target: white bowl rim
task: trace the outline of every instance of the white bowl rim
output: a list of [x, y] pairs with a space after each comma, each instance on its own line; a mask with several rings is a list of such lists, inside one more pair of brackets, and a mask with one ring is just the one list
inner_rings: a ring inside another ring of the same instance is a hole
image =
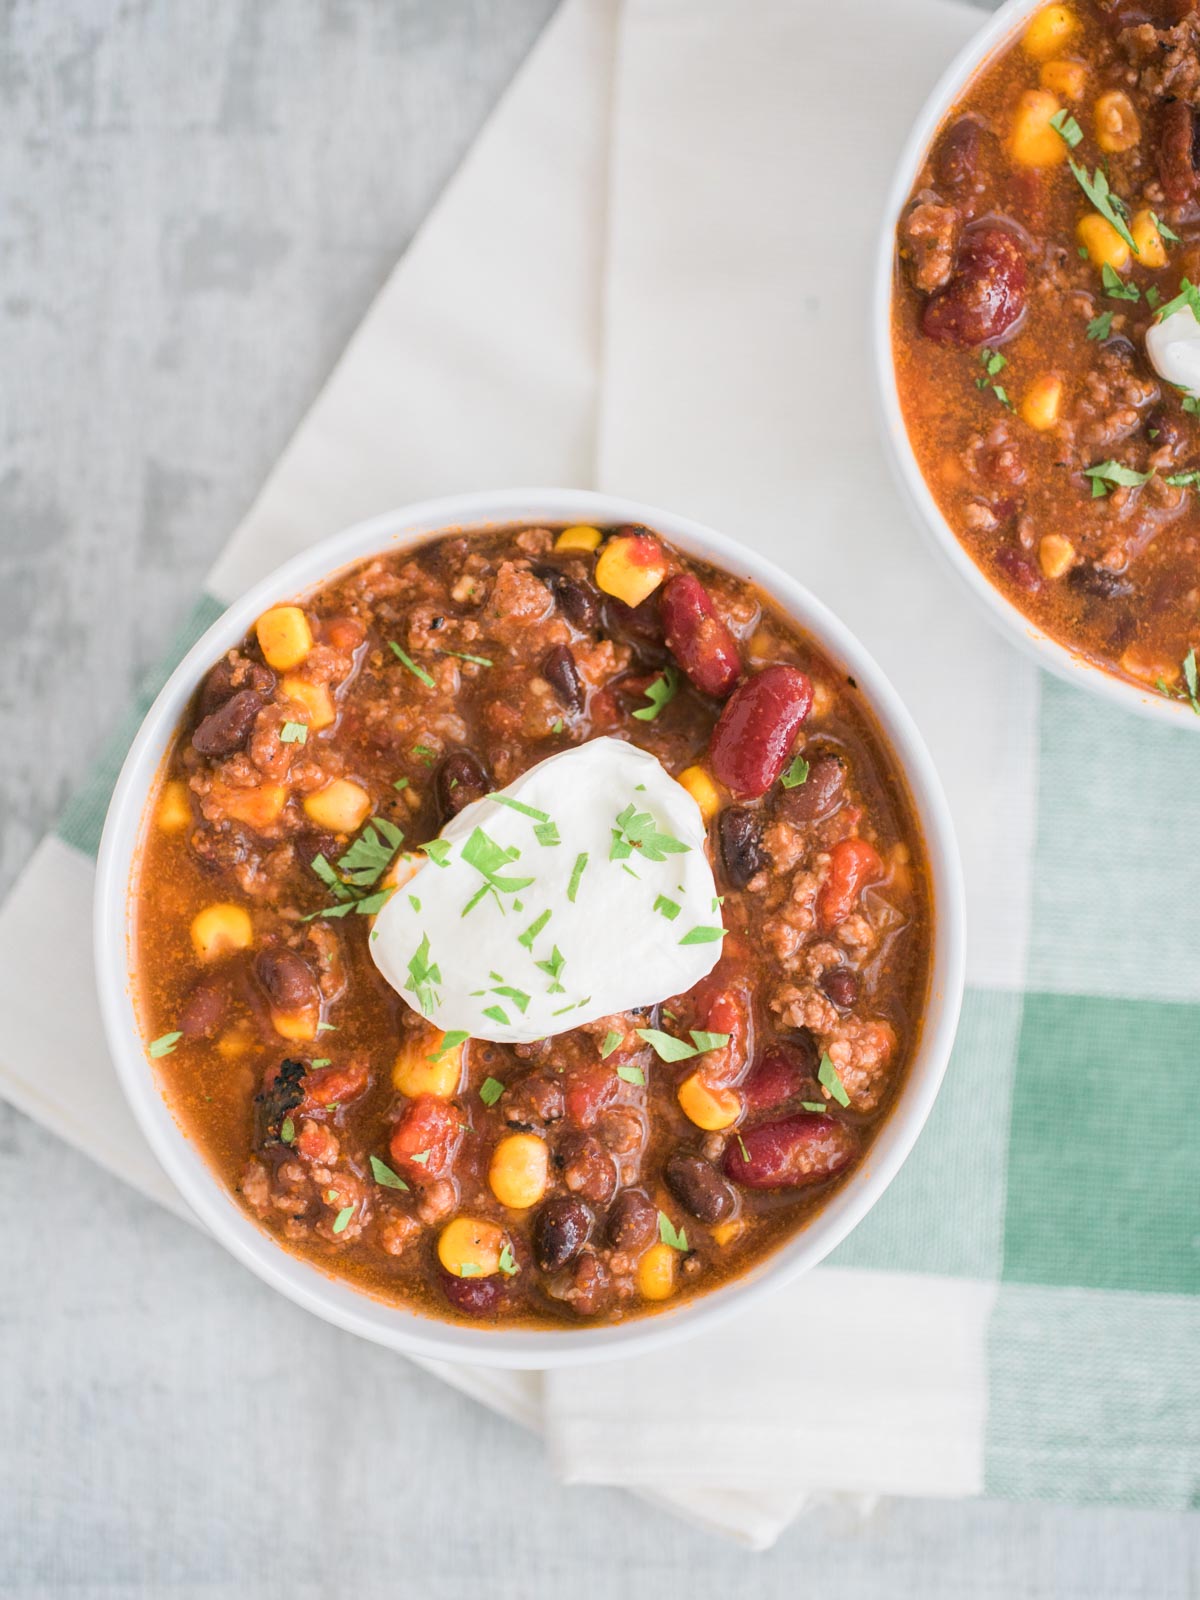
[[876, 395], [887, 457], [905, 498], [928, 542], [947, 560], [998, 627], [1028, 655], [1059, 678], [1133, 712], [1173, 726], [1200, 724], [1189, 703], [1127, 681], [1045, 633], [992, 583], [962, 545], [939, 508], [916, 459], [903, 418], [892, 355], [891, 320], [896, 226], [924, 157], [945, 116], [978, 71], [1014, 35], [1022, 20], [1045, 5], [1045, 0], [1007, 0], [951, 61], [922, 107], [903, 146], [887, 196], [878, 243], [872, 299], [872, 334]]
[[[876, 663], [822, 602], [756, 552], [696, 522], [648, 505], [593, 491], [534, 488], [470, 494], [425, 502], [379, 515], [324, 539], [255, 584], [226, 610], [180, 662], [150, 708], [126, 757], [111, 800], [98, 857], [94, 907], [96, 977], [106, 1036], [124, 1094], [154, 1154], [200, 1221], [245, 1267], [293, 1301], [347, 1331], [416, 1357], [506, 1368], [562, 1367], [645, 1352], [714, 1326], [815, 1265], [848, 1234], [883, 1192], [915, 1143], [940, 1087], [953, 1045], [965, 978], [965, 906], [961, 868], [949, 809], [932, 760], [906, 709]], [[304, 593], [369, 556], [456, 528], [578, 523], [650, 525], [682, 549], [756, 582], [813, 635], [829, 658], [853, 674], [897, 759], [922, 828], [933, 882], [934, 954], [929, 999], [917, 1053], [900, 1097], [859, 1168], [811, 1223], [737, 1279], [678, 1305], [622, 1324], [559, 1330], [507, 1329], [438, 1321], [371, 1296], [285, 1249], [248, 1217], [176, 1122], [163, 1096], [138, 1027], [130, 969], [131, 871], [143, 831], [146, 801], [175, 728], [205, 670], [243, 636], [266, 607]]]

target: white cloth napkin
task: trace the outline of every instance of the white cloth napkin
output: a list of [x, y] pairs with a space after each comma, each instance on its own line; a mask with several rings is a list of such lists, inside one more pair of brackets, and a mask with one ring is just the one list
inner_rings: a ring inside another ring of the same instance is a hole
[[[566, 0], [464, 165], [393, 275], [210, 578], [208, 590], [225, 602], [297, 548], [361, 516], [426, 495], [512, 483], [597, 484], [704, 516], [797, 572], [867, 638], [923, 723], [957, 807], [973, 888], [991, 899], [990, 930], [970, 952], [974, 982], [1007, 984], [1023, 967], [1027, 816], [1008, 793], [1004, 830], [979, 778], [1019, 759], [1033, 681], [990, 636], [978, 633], [899, 517], [874, 436], [866, 348], [869, 253], [891, 157], [924, 92], [979, 16], [937, 0], [843, 0], [837, 7], [691, 0]], [[754, 1547], [767, 1546], [812, 1492], [963, 1494], [979, 1489], [986, 1387], [983, 1356], [990, 1289], [967, 1282], [829, 1269], [714, 1334], [656, 1358], [547, 1377], [438, 1366], [431, 1369], [500, 1412], [545, 1431], [557, 1467], [569, 1480], [625, 1484]], [[100, 1044], [88, 935], [91, 861], [56, 838], [45, 842], [0, 915], [0, 975], [6, 1018], [0, 1093], [163, 1204], [183, 1210], [128, 1118]], [[862, 1374], [853, 1391], [815, 1385], [796, 1353], [833, 1344]], [[907, 648], [913, 610], [943, 630], [938, 651], [916, 660]], [[51, 949], [55, 992], [68, 985], [74, 1005], [49, 1004]]]

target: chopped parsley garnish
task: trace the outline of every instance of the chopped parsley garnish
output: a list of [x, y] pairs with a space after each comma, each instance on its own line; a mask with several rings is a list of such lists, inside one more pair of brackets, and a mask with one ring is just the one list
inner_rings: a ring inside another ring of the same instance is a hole
[[441, 648], [439, 653], [481, 666], [490, 668], [495, 664], [491, 659], [477, 655]]
[[506, 1275], [511, 1276], [516, 1274], [519, 1269], [515, 1259], [512, 1247], [510, 1242], [505, 1242], [498, 1259], [499, 1270]]
[[725, 936], [726, 931], [723, 926], [703, 925], [696, 925], [678, 942], [682, 946], [688, 946], [716, 942]]
[[623, 1036], [615, 1030], [610, 1029], [606, 1034], [600, 1048], [600, 1056], [602, 1060], [607, 1059], [620, 1044]]
[[552, 733], [556, 735], [561, 735], [564, 730], [564, 724], [562, 718], [558, 716], [555, 720], [551, 728]]
[[373, 887], [390, 865], [404, 838], [404, 831], [384, 817], [373, 817], [336, 864], [350, 884], [358, 888]]
[[429, 1016], [440, 1001], [435, 985], [442, 983], [442, 976], [437, 965], [430, 962], [430, 942], [427, 934], [422, 937], [420, 945], [408, 964], [408, 980], [404, 988], [415, 995], [419, 1008], [424, 1015]]
[[1152, 285], [1147, 288], [1145, 296], [1147, 305], [1153, 310], [1157, 310], [1162, 302], [1162, 296], [1157, 286]]
[[1160, 220], [1153, 210], [1150, 214], [1151, 221], [1162, 239], [1168, 244], [1182, 242], [1180, 236]]
[[1194, 713], [1200, 716], [1200, 671], [1198, 667], [1196, 649], [1192, 646], [1181, 664], [1184, 681], [1184, 686], [1177, 689], [1169, 685], [1161, 678], [1157, 679], [1156, 686], [1161, 694], [1170, 699], [1187, 699]]
[[828, 1055], [823, 1053], [818, 1070], [818, 1081], [842, 1107], [850, 1106], [850, 1099], [837, 1068]]
[[343, 901], [351, 900], [353, 896], [351, 891], [342, 881], [324, 855], [319, 853], [311, 859], [311, 868], [314, 873], [334, 895], [336, 899]]
[[413, 1154], [408, 1158], [413, 1162], [422, 1166], [427, 1165], [430, 1158], [431, 1151], [427, 1149]]
[[398, 791], [402, 791], [409, 786], [409, 780], [406, 776], [394, 781], [392, 787]]
[[518, 937], [518, 943], [525, 948], [532, 951], [533, 945], [538, 935], [546, 926], [551, 919], [552, 912], [548, 909], [541, 913], [529, 927]]
[[1083, 140], [1083, 132], [1075, 118], [1063, 108], [1049, 119], [1049, 124], [1070, 148], [1074, 149]]
[[698, 1030], [690, 1030], [690, 1035], [698, 1052], [703, 1053], [722, 1048], [729, 1043], [731, 1035], [726, 1033]]
[[1200, 290], [1185, 277], [1181, 281], [1179, 293], [1172, 299], [1159, 306], [1156, 312], [1156, 319], [1162, 321], [1177, 311], [1187, 308], [1191, 310], [1196, 320], [1200, 322]]
[[412, 753], [418, 757], [424, 765], [430, 766], [436, 757], [436, 751], [423, 744], [419, 743], [412, 746]]
[[1129, 229], [1125, 219], [1128, 209], [1124, 202], [1112, 192], [1107, 176], [1101, 167], [1089, 175], [1087, 168], [1073, 159], [1069, 159], [1070, 168], [1081, 188], [1094, 207], [1112, 226], [1136, 255], [1140, 256], [1141, 252]]
[[441, 1061], [446, 1055], [466, 1042], [470, 1036], [466, 1030], [449, 1030], [443, 1036], [441, 1044], [426, 1058], [431, 1062], [436, 1063]]
[[621, 1065], [616, 1069], [617, 1077], [623, 1081], [638, 1086], [644, 1086], [646, 1081], [643, 1069], [635, 1065]]
[[1109, 484], [1129, 487], [1143, 485], [1153, 476], [1153, 472], [1138, 472], [1111, 459], [1084, 470], [1084, 475], [1092, 480], [1092, 498], [1104, 497], [1109, 491]]
[[318, 1023], [317, 1032], [332, 1031], [338, 1031], [337, 1025], [327, 1021], [322, 1021]]
[[659, 830], [653, 817], [649, 812], [638, 812], [633, 801], [616, 817], [616, 825], [612, 830], [612, 841], [609, 860], [627, 859], [636, 848], [650, 861], [663, 862], [669, 854], [690, 852], [691, 847], [672, 835]]
[[742, 1159], [748, 1163], [750, 1160], [750, 1155], [748, 1149], [740, 1132], [735, 1135]]
[[479, 1090], [479, 1097], [485, 1106], [492, 1107], [505, 1092], [505, 1085], [502, 1081], [489, 1076], [483, 1083]]
[[651, 702], [648, 706], [635, 710], [632, 714], [634, 718], [647, 722], [655, 720], [664, 707], [676, 696], [679, 686], [679, 673], [672, 667], [667, 667], [644, 691], [646, 699]]
[[512, 1002], [522, 1014], [526, 1013], [531, 998], [528, 993], [513, 986], [500, 984], [493, 988], [492, 992]]
[[787, 790], [804, 784], [807, 780], [810, 769], [809, 764], [804, 757], [798, 754], [794, 758], [781, 777], [782, 786]]
[[451, 842], [439, 837], [425, 842], [417, 847], [421, 852], [426, 854], [434, 864], [440, 867], [447, 866], [452, 847]]
[[673, 1226], [666, 1214], [660, 1210], [658, 1216], [659, 1237], [661, 1241], [677, 1251], [687, 1252], [689, 1248], [686, 1233], [682, 1228], [677, 1231]]
[[1132, 302], [1140, 301], [1140, 291], [1137, 284], [1123, 280], [1110, 263], [1103, 263], [1101, 271], [1101, 275], [1104, 291], [1109, 297]]
[[549, 958], [535, 963], [538, 968], [549, 976], [552, 981], [547, 991], [550, 994], [564, 992], [563, 986], [559, 980], [566, 960], [555, 944]]
[[681, 905], [660, 893], [654, 903], [653, 910], [664, 916], [667, 920], [672, 921], [681, 913]]
[[283, 744], [305, 744], [308, 736], [308, 727], [304, 722], [286, 721], [280, 731], [280, 739]]
[[700, 1053], [696, 1047], [672, 1035], [657, 1029], [646, 1028], [635, 1030], [638, 1036], [653, 1049], [660, 1059], [669, 1062], [679, 1061], [691, 1058]]
[[976, 379], [976, 387], [981, 390], [990, 388], [997, 399], [1005, 406], [1011, 408], [1011, 402], [1004, 387], [992, 381], [1001, 370], [1008, 365], [1007, 358], [997, 351], [987, 347], [980, 352], [980, 361], [984, 368], [984, 375]]
[[535, 822], [542, 823], [549, 821], [549, 817], [546, 813], [500, 793], [494, 793], [489, 796], [493, 801], [530, 818]]
[[493, 1005], [483, 1010], [483, 1015], [488, 1018], [504, 1026], [509, 1026], [509, 1018], [500, 1005]]
[[377, 1156], [371, 1154], [370, 1161], [371, 1170], [376, 1182], [383, 1187], [407, 1192], [409, 1187], [407, 1183]]
[[155, 1040], [148, 1046], [150, 1058], [158, 1059], [173, 1053], [183, 1034], [181, 1029], [166, 1033]]
[[534, 828], [534, 834], [539, 844], [547, 847], [560, 845], [562, 841], [556, 824], [552, 819], [545, 822], [536, 824]]
[[1164, 480], [1168, 485], [1176, 487], [1189, 487], [1200, 484], [1200, 469], [1190, 469], [1179, 473], [1167, 475]]
[[1091, 341], [1105, 340], [1109, 337], [1115, 313], [1111, 310], [1106, 310], [1098, 315], [1088, 323], [1086, 335], [1087, 339]]
[[801, 1109], [811, 1112], [824, 1114], [828, 1108], [826, 1103], [822, 1101], [801, 1101]]
[[334, 1221], [332, 1230], [335, 1235], [339, 1235], [344, 1232], [354, 1214], [355, 1206], [350, 1205], [342, 1208], [338, 1213]]
[[331, 1065], [331, 1058], [313, 1058], [309, 1064], [310, 1068], [317, 1069]]
[[504, 893], [513, 893], [529, 886], [535, 881], [532, 877], [518, 878], [500, 876], [501, 870], [519, 857], [520, 851], [515, 847], [506, 848], [500, 845], [481, 828], [476, 827], [462, 849], [461, 856], [463, 861], [477, 870], [485, 880], [486, 887]]
[[280, 1128], [280, 1138], [281, 1142], [288, 1145], [292, 1144], [295, 1138], [295, 1125], [292, 1117], [288, 1116], [283, 1121]]
[[589, 857], [587, 852], [579, 854], [574, 863], [567, 891], [567, 900], [574, 905], [581, 878], [588, 864]]
[[430, 674], [421, 667], [394, 641], [389, 641], [389, 647], [405, 668], [427, 687], [432, 688], [436, 687], [435, 681]]

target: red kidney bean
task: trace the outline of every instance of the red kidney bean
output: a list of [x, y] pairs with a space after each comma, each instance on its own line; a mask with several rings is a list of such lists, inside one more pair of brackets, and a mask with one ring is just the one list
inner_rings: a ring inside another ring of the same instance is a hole
[[824, 754], [811, 761], [805, 782], [790, 789], [782, 790], [776, 800], [776, 810], [783, 819], [792, 824], [809, 825], [824, 820], [835, 813], [843, 802], [847, 767], [841, 757], [835, 754]]
[[766, 858], [762, 848], [758, 822], [754, 813], [745, 807], [732, 806], [724, 808], [718, 817], [718, 831], [725, 876], [731, 887], [742, 890], [765, 865]]
[[799, 1095], [812, 1086], [818, 1063], [816, 1048], [811, 1036], [805, 1031], [797, 1036], [797, 1041], [773, 1041], [755, 1063], [739, 1089], [748, 1113], [753, 1115], [773, 1110]]
[[446, 1176], [451, 1169], [462, 1138], [461, 1115], [452, 1103], [425, 1094], [407, 1102], [400, 1118], [393, 1129], [389, 1146], [393, 1167], [406, 1178], [419, 1184]]
[[1003, 227], [983, 225], [968, 230], [964, 235], [950, 282], [930, 296], [922, 312], [922, 331], [936, 342], [967, 349], [997, 340], [1017, 323], [1026, 309], [1027, 273], [1025, 256], [1015, 236]]
[[479, 1317], [495, 1315], [507, 1298], [508, 1290], [507, 1280], [495, 1274], [463, 1278], [442, 1270], [440, 1276], [442, 1287], [447, 1299], [454, 1308], [465, 1315]]
[[736, 641], [719, 615], [706, 589], [692, 573], [680, 573], [668, 579], [662, 590], [661, 613], [666, 643], [690, 681], [703, 693], [722, 698], [733, 689], [742, 670]]
[[974, 184], [981, 155], [982, 130], [978, 120], [965, 115], [952, 124], [940, 138], [934, 151], [932, 165], [935, 182], [942, 187], [959, 188]]
[[611, 1157], [596, 1138], [584, 1132], [572, 1132], [563, 1136], [559, 1142], [555, 1159], [561, 1170], [565, 1186], [574, 1194], [596, 1206], [605, 1206], [611, 1199], [616, 1187], [616, 1171]]
[[613, 1248], [627, 1255], [636, 1255], [648, 1248], [658, 1233], [657, 1210], [645, 1194], [638, 1190], [625, 1189], [618, 1195], [609, 1212], [606, 1231], [608, 1240]]
[[550, 685], [560, 703], [569, 710], [580, 710], [584, 700], [583, 688], [572, 652], [566, 644], [553, 646], [541, 663], [541, 675]]
[[716, 1171], [709, 1162], [696, 1155], [675, 1154], [669, 1159], [664, 1170], [664, 1179], [671, 1192], [686, 1210], [702, 1222], [711, 1225], [731, 1215], [736, 1205], [736, 1197], [730, 1186]]
[[545, 1202], [534, 1220], [532, 1235], [534, 1258], [541, 1271], [548, 1273], [559, 1271], [577, 1256], [589, 1238], [593, 1224], [592, 1213], [582, 1201], [570, 1196], [559, 1196]]
[[796, 737], [812, 705], [812, 684], [805, 674], [793, 667], [775, 664], [743, 681], [726, 703], [710, 738], [710, 760], [714, 776], [738, 798], [756, 798], [766, 793], [782, 772]]
[[1043, 580], [1037, 569], [1029, 559], [1019, 552], [1008, 547], [1002, 547], [995, 551], [993, 558], [998, 568], [1014, 585], [1026, 593], [1033, 594], [1039, 593], [1043, 586]]
[[850, 968], [843, 966], [837, 966], [824, 971], [820, 980], [820, 987], [830, 1001], [840, 1011], [846, 1011], [852, 1008], [857, 1001], [859, 988], [857, 974]]
[[848, 838], [833, 846], [828, 874], [818, 893], [816, 906], [818, 921], [824, 930], [830, 931], [849, 916], [857, 904], [863, 888], [883, 876], [883, 864], [877, 850], [862, 838]]
[[1157, 159], [1159, 178], [1168, 201], [1175, 205], [1186, 203], [1194, 194], [1197, 183], [1197, 172], [1194, 157], [1195, 121], [1193, 109], [1182, 100], [1171, 100], [1163, 107], [1160, 120]]
[[858, 1141], [853, 1128], [831, 1117], [818, 1114], [801, 1114], [748, 1129], [726, 1146], [723, 1165], [726, 1175], [735, 1182], [754, 1189], [795, 1188], [826, 1182], [846, 1167], [856, 1152]]
[[198, 725], [192, 735], [192, 745], [201, 755], [213, 757], [227, 756], [242, 748], [248, 738], [256, 718], [264, 703], [262, 697], [251, 688], [238, 692], [217, 709], [208, 714]]
[[179, 1015], [178, 1026], [185, 1037], [211, 1037], [225, 1019], [229, 1001], [228, 989], [224, 984], [202, 980], [192, 990]]
[[321, 997], [318, 982], [304, 959], [290, 951], [275, 951], [267, 950], [260, 953], [255, 964], [256, 973], [273, 1009], [286, 1013], [300, 1012], [319, 1006]]
[[606, 1309], [611, 1297], [611, 1276], [605, 1263], [592, 1251], [586, 1250], [577, 1258], [571, 1271], [570, 1283], [559, 1294], [579, 1316], [589, 1317], [597, 1315]]
[[456, 750], [444, 756], [436, 769], [434, 785], [439, 814], [447, 822], [472, 802], [481, 798], [491, 791], [491, 783], [480, 761], [468, 750]]

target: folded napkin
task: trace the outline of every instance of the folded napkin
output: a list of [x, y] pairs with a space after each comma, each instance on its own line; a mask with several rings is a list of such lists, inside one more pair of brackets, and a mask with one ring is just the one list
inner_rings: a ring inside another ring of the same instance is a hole
[[[889, 1192], [827, 1267], [724, 1327], [659, 1356], [549, 1375], [432, 1368], [488, 1405], [543, 1432], [557, 1469], [570, 1481], [627, 1484], [701, 1523], [762, 1547], [813, 1494], [997, 1494], [1178, 1506], [1194, 1503], [1200, 1471], [1196, 1201], [1200, 1188], [1200, 1114], [1190, 1081], [1200, 1029], [1200, 903], [1178, 869], [1192, 857], [1200, 739], [1131, 719], [1039, 675], [983, 625], [901, 517], [874, 434], [867, 338], [871, 246], [889, 170], [903, 132], [938, 71], [980, 19], [942, 0], [845, 0], [837, 7], [685, 0], [567, 0], [373, 309], [210, 578], [180, 649], [246, 584], [310, 541], [362, 515], [428, 494], [515, 482], [590, 483], [690, 511], [770, 554], [828, 600], [863, 637], [909, 702], [941, 768], [961, 835], [971, 915], [968, 1005], [946, 1087], [918, 1149]], [[109, 785], [141, 710], [135, 707], [93, 780], [37, 854], [0, 916], [0, 1092], [156, 1199], [181, 1209], [126, 1114], [100, 1044], [86, 932], [92, 860]], [[48, 1005], [48, 950], [78, 1004]]]

